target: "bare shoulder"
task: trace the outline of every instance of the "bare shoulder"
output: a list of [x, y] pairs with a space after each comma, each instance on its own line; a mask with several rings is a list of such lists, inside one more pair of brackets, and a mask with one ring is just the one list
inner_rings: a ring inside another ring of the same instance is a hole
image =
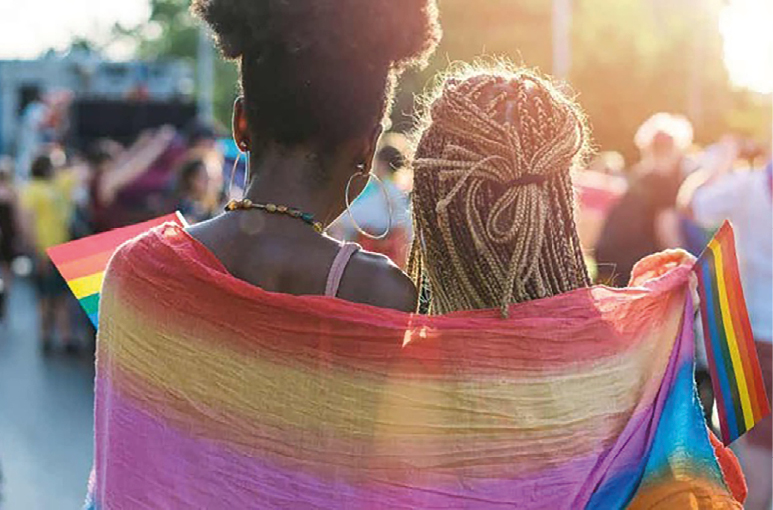
[[223, 232], [223, 226], [227, 226], [223, 220], [225, 215], [221, 215], [212, 219], [187, 227], [186, 230], [193, 238], [207, 246], [211, 245], [216, 238]]
[[414, 312], [417, 306], [418, 296], [415, 286], [409, 277], [386, 256], [363, 251], [354, 255], [344, 274], [339, 292], [339, 297], [351, 301], [407, 312]]
[[235, 243], [233, 241], [236, 234], [233, 224], [226, 215], [221, 215], [211, 219], [186, 228], [186, 232], [204, 246], [220, 260], [226, 267], [231, 262], [228, 251], [225, 247], [233, 247]]

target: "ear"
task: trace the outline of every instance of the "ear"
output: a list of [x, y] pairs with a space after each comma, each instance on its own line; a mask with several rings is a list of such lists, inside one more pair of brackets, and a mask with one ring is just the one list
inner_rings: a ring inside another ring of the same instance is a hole
[[236, 100], [234, 104], [233, 111], [232, 127], [234, 142], [235, 140], [237, 146], [242, 152], [246, 152], [250, 150], [250, 140], [248, 124], [244, 104], [244, 98], [240, 96]]
[[364, 170], [367, 174], [372, 170], [372, 166], [374, 161], [380, 138], [383, 133], [383, 125], [379, 122], [369, 136], [363, 140], [361, 155], [358, 155], [358, 165], [363, 165]]

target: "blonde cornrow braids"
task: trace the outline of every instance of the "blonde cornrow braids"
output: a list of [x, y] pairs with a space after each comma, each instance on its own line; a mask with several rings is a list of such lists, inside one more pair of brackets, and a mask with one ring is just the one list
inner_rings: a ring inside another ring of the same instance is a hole
[[551, 84], [532, 71], [522, 69], [508, 72], [477, 72], [465, 77], [446, 79], [440, 94], [430, 103], [424, 126], [420, 129], [414, 163], [415, 176], [413, 206], [416, 235], [409, 260], [409, 271], [417, 284], [428, 283], [431, 291], [431, 313], [443, 313], [459, 310], [499, 307], [505, 317], [510, 304], [554, 295], [590, 285], [575, 224], [573, 188], [570, 175], [572, 167], [584, 157], [589, 142], [583, 112]]

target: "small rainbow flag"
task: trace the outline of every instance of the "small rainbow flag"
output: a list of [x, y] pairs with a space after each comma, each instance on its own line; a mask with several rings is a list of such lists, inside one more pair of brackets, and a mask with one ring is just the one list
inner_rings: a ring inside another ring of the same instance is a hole
[[696, 263], [695, 268], [699, 283], [700, 305], [706, 349], [719, 417], [722, 440], [727, 446], [750, 430], [771, 412], [762, 377], [761, 369], [746, 307], [738, 267], [733, 229], [729, 222], [725, 222]]
[[181, 226], [187, 226], [181, 214], [179, 212], [138, 224], [113, 230], [74, 241], [51, 248], [47, 252], [50, 258], [87, 314], [94, 326], [98, 327], [98, 319], [99, 299], [105, 271], [109, 260], [118, 247], [127, 241], [154, 228], [167, 222], [173, 222]]

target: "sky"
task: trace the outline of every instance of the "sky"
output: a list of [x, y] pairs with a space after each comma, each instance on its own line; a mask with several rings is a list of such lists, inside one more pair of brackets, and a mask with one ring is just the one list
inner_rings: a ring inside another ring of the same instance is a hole
[[[119, 22], [125, 26], [133, 26], [148, 18], [149, 12], [149, 0], [0, 0], [0, 59], [19, 59], [34, 58], [49, 48], [64, 49], [73, 37], [79, 36], [102, 41], [106, 40], [114, 23]], [[769, 25], [773, 15], [773, 0], [730, 0], [722, 15], [719, 28], [725, 38], [725, 59], [731, 78], [736, 85], [765, 93], [773, 93], [773, 32]], [[112, 57], [121, 57], [121, 47], [113, 47]]]
[[773, 93], [773, 30], [771, 26], [773, 19], [773, 0], [732, 0], [721, 13], [719, 29], [724, 38], [725, 63], [731, 78], [737, 84], [764, 93]]
[[104, 41], [117, 21], [126, 26], [133, 26], [147, 19], [149, 15], [149, 0], [0, 0], [0, 59], [22, 59], [35, 58], [49, 48], [64, 49], [73, 37], [85, 37]]

